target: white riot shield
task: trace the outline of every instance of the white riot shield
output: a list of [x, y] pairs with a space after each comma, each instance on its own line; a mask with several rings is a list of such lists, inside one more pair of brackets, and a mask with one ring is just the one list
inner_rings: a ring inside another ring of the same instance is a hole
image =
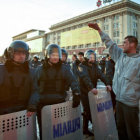
[[89, 92], [89, 100], [91, 113], [93, 126], [94, 132], [94, 136], [95, 140], [118, 140], [118, 134], [117, 132], [115, 120], [113, 110], [112, 102], [110, 94], [107, 92], [105, 86], [104, 88], [98, 89], [98, 94], [96, 95], [92, 94], [94, 93]]
[[140, 133], [140, 99], [139, 101], [139, 135]]
[[27, 117], [27, 111], [25, 110], [23, 111], [21, 111], [8, 114], [2, 115], [0, 115], [0, 140], [35, 140], [37, 139], [36, 134], [36, 115], [34, 115], [31, 117]]
[[80, 106], [76, 108], [72, 108], [72, 101], [66, 101], [68, 102], [52, 105], [50, 105], [43, 107], [42, 112], [42, 136], [43, 140], [82, 140], [83, 135], [82, 132], [82, 127], [81, 112], [81, 108]]

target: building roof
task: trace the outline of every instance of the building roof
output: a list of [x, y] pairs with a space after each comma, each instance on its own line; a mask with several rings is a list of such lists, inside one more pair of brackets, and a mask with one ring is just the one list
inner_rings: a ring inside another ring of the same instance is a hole
[[53, 25], [48, 29], [53, 30], [66, 25], [67, 24], [71, 24], [75, 22], [77, 22], [81, 20], [90, 18], [96, 16], [107, 13], [111, 11], [113, 11], [123, 8], [123, 9], [126, 8], [131, 8], [136, 10], [139, 11], [139, 13], [136, 13], [140, 15], [140, 8], [140, 4], [130, 1], [126, 0], [122, 0], [124, 1], [120, 1], [109, 5], [101, 8], [99, 8], [95, 10], [82, 14], [78, 16], [76, 16], [72, 18], [66, 20]]
[[46, 31], [43, 30], [31, 29], [22, 33], [12, 37], [13, 38], [23, 35], [33, 32], [37, 31], [44, 32]]

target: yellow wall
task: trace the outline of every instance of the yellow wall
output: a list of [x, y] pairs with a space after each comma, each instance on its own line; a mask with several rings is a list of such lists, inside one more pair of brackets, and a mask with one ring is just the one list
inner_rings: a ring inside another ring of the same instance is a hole
[[29, 44], [30, 52], [33, 53], [42, 52], [42, 47], [43, 39], [41, 38], [37, 39], [31, 41], [27, 41], [28, 46]]
[[61, 33], [61, 38], [60, 45], [61, 47], [70, 46], [77, 45], [86, 44], [98, 42], [101, 42], [101, 39], [99, 34], [98, 31], [95, 30], [87, 26], [85, 27], [84, 27], [73, 30]]

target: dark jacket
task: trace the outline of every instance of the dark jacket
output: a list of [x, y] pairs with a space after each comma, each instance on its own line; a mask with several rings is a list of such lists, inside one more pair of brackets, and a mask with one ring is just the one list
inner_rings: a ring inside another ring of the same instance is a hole
[[112, 85], [113, 75], [114, 77], [115, 66], [115, 62], [111, 59], [108, 61], [106, 61], [106, 69], [105, 67], [106, 78], [110, 84], [111, 85]]
[[95, 63], [94, 63], [90, 66], [89, 66], [87, 61], [83, 61], [85, 62], [79, 64], [78, 68], [79, 74], [79, 78], [81, 94], [88, 94], [88, 93], [91, 89], [96, 88], [98, 79], [102, 79], [100, 80], [105, 83], [106, 86], [108, 84], [104, 74], [101, 71], [98, 67], [99, 66]]
[[30, 63], [30, 65], [32, 68], [36, 68], [41, 65], [42, 65], [41, 61], [36, 61], [32, 60]]
[[72, 70], [75, 76], [77, 81], [78, 81], [78, 66], [80, 63], [80, 61], [78, 59], [76, 60], [72, 63]]
[[39, 99], [37, 88], [35, 86], [33, 82], [34, 74], [33, 70], [29, 68], [28, 62], [26, 62], [23, 64], [17, 65], [12, 62], [13, 61], [7, 60], [9, 61], [6, 61], [5, 65], [0, 65], [0, 101], [1, 115], [4, 110], [8, 110], [4, 113], [11, 113], [11, 109], [13, 112], [22, 110], [27, 109], [30, 111], [35, 111], [36, 109], [37, 103]]
[[106, 62], [105, 60], [101, 60], [99, 64], [101, 68], [101, 72], [104, 73], [105, 72], [105, 68]]
[[70, 63], [67, 62], [63, 62], [63, 64], [67, 66], [70, 70], [71, 68]]
[[37, 69], [36, 78], [36, 82], [38, 83], [39, 87], [40, 90], [39, 90], [41, 98], [40, 103], [47, 104], [53, 104], [63, 102], [65, 99], [67, 94], [66, 93], [67, 90], [69, 86], [69, 84], [71, 88], [73, 93], [80, 93], [78, 85], [74, 76], [71, 70], [66, 65], [61, 63], [51, 65], [47, 62], [49, 61], [47, 59], [44, 64], [40, 67]]

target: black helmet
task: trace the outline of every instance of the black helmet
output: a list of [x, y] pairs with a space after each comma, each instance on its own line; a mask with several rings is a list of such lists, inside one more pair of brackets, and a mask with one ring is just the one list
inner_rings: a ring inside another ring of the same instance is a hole
[[6, 49], [4, 54], [7, 60], [8, 59], [13, 59], [14, 53], [15, 52], [25, 52], [26, 56], [26, 60], [28, 60], [29, 54], [29, 46], [27, 45], [28, 44], [23, 41], [17, 40], [15, 41], [14, 41], [10, 44], [9, 48]]
[[95, 51], [91, 50], [87, 50], [84, 54], [84, 57], [88, 59], [89, 59], [91, 54], [94, 54], [96, 60], [96, 55]]
[[84, 52], [79, 52], [78, 55], [84, 56]]
[[33, 58], [39, 59], [39, 56], [38, 55], [34, 55]]
[[63, 54], [66, 55], [66, 59], [68, 56], [68, 52], [64, 49], [62, 47], [61, 52], [62, 50], [62, 56]]
[[62, 54], [60, 46], [56, 44], [49, 44], [46, 48], [46, 57], [49, 58], [50, 58], [50, 55], [55, 52], [57, 52], [59, 55], [59, 59], [62, 59]]

